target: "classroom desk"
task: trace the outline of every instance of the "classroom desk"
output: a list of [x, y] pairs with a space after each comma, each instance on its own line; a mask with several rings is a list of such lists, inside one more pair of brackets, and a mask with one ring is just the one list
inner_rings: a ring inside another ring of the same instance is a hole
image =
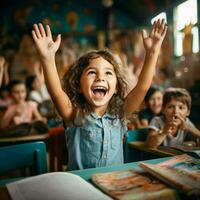
[[[139, 162], [133, 162], [131, 163], [130, 163], [119, 165], [110, 166], [97, 168], [93, 168], [81, 170], [69, 171], [69, 172], [77, 175], [81, 177], [90, 183], [92, 174], [105, 172], [109, 172], [113, 171], [129, 169], [141, 170], [143, 169], [139, 168]], [[7, 190], [6, 186], [1, 186], [0, 189], [0, 199], [7, 200], [11, 200], [11, 199]], [[164, 157], [166, 158], [161, 158], [157, 159], [149, 160], [144, 161], [144, 162], [154, 164], [164, 161], [169, 159], [171, 157]], [[198, 197], [197, 199], [192, 197], [193, 198], [187, 198], [187, 200], [198, 200]], [[181, 197], [177, 199], [181, 200], [179, 199], [185, 199], [184, 197], [180, 196], [179, 197]]]
[[6, 145], [9, 144], [13, 144], [27, 142], [36, 141], [43, 140], [47, 140], [49, 138], [49, 134], [47, 133], [45, 134], [33, 134], [25, 136], [9, 137], [0, 138], [0, 146]]
[[[142, 169], [138, 167], [139, 162], [130, 162], [132, 163], [128, 163], [120, 165], [116, 165], [104, 167], [94, 168], [87, 169], [81, 170], [70, 171], [70, 173], [72, 173], [78, 175], [87, 181], [90, 181], [91, 177], [92, 174], [105, 172], [109, 172], [113, 171], [122, 170], [133, 168], [137, 170]], [[166, 158], [161, 158], [150, 160], [145, 161], [145, 162], [153, 164], [155, 164], [166, 160], [170, 158], [168, 157], [164, 157]]]
[[179, 151], [161, 146], [157, 148], [150, 148], [146, 146], [144, 141], [132, 141], [134, 142], [129, 142], [129, 146], [134, 149], [137, 150], [139, 150], [141, 153], [141, 157], [142, 159], [142, 154], [146, 152], [147, 153], [157, 156], [162, 157], [174, 156], [175, 155], [182, 154]]
[[[140, 169], [138, 165], [139, 162], [132, 162], [134, 163], [129, 163], [120, 165], [110, 166], [107, 167], [93, 168], [81, 170], [70, 171], [70, 173], [72, 173], [78, 175], [90, 183], [91, 175], [95, 173], [106, 172], [115, 171], [120, 170], [133, 168], [138, 170]], [[6, 186], [0, 186], [0, 199], [5, 200], [11, 200], [11, 199], [7, 190]], [[146, 162], [154, 164], [154, 163], [158, 163], [165, 160], [170, 159], [168, 158], [162, 158], [158, 159], [150, 160], [146, 161]]]

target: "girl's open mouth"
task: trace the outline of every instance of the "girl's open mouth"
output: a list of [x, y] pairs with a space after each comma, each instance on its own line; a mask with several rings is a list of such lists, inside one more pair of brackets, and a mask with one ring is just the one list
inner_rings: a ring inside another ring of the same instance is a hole
[[94, 86], [96, 87], [92, 87], [92, 91], [95, 97], [97, 98], [101, 98], [105, 96], [108, 90], [106, 87], [102, 86]]

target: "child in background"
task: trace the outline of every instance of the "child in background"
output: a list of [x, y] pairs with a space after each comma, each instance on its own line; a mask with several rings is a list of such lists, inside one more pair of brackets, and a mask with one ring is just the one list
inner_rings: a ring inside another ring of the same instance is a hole
[[0, 56], [0, 87], [3, 85], [4, 86], [8, 84], [9, 82], [8, 66], [8, 64], [3, 56]]
[[159, 88], [155, 86], [153, 87], [152, 85], [148, 91], [144, 99], [146, 107], [139, 112], [139, 128], [144, 128], [148, 127], [149, 124], [153, 117], [161, 115], [162, 105], [163, 98], [163, 94], [160, 88]]
[[27, 101], [26, 102], [26, 97], [27, 93], [26, 92], [26, 88], [25, 84], [22, 81], [14, 80], [11, 82], [10, 83], [10, 92], [13, 99], [13, 103], [10, 105], [8, 107], [1, 121], [1, 128], [5, 128], [23, 123], [30, 123], [34, 121], [42, 121], [43, 119], [39, 113], [37, 109], [37, 105], [35, 102]]
[[43, 94], [41, 89], [42, 87], [42, 85], [40, 81], [37, 76], [38, 75], [29, 75], [26, 79], [26, 86], [28, 90], [28, 99], [34, 101], [38, 103], [38, 104], [43, 102], [44, 101], [50, 99], [48, 98], [44, 95]]
[[63, 91], [56, 68], [55, 61], [55, 54], [59, 47], [62, 37], [59, 34], [54, 42], [52, 38], [50, 27], [47, 25], [45, 30], [41, 24], [35, 25], [32, 34], [41, 59], [46, 83], [48, 90], [57, 109], [67, 126], [66, 132], [68, 153], [69, 153], [68, 170], [74, 170], [119, 164], [123, 164], [123, 139], [126, 129], [123, 122], [134, 112], [138, 109], [152, 81], [153, 76], [155, 72], [155, 68], [161, 45], [167, 30], [164, 20], [159, 20], [154, 23], [150, 36], [143, 30], [142, 35], [143, 41], [146, 52], [145, 62], [136, 87], [124, 98], [127, 87], [127, 83], [125, 77], [121, 70], [122, 68], [115, 59], [115, 57], [107, 50], [92, 51], [79, 58], [69, 69], [64, 79], [65, 91]]
[[161, 115], [162, 104], [163, 94], [160, 88], [159, 88], [155, 86], [151, 86], [148, 91], [144, 99], [145, 107], [138, 112], [140, 113], [135, 113], [135, 116], [133, 113], [133, 115], [129, 120], [128, 125], [127, 123], [128, 130], [132, 130], [136, 129], [147, 128], [149, 124], [153, 117]]
[[191, 99], [190, 95], [186, 89], [180, 88], [168, 88], [165, 92], [163, 98], [163, 116], [159, 117], [154, 117], [150, 123], [149, 128], [149, 134], [146, 143], [149, 147], [157, 147], [160, 145], [168, 146], [173, 145], [177, 145], [182, 144], [188, 138], [192, 136], [200, 137], [200, 132], [193, 124], [188, 118], [190, 113], [191, 103]]

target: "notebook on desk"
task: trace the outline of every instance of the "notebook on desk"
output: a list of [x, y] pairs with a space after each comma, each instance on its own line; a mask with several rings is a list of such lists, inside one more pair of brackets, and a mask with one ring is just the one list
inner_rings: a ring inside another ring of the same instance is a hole
[[111, 200], [111, 198], [103, 193], [92, 185], [77, 175], [65, 172], [55, 172], [53, 173], [49, 173], [28, 178], [8, 184], [6, 186], [8, 190], [9, 194], [13, 200], [81, 200]]

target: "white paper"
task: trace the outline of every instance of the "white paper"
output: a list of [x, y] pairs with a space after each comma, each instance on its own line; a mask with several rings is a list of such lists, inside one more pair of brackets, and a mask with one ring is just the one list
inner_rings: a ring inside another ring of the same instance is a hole
[[112, 199], [77, 175], [65, 172], [55, 172], [53, 173], [49, 173], [28, 178], [8, 184], [6, 186], [10, 195], [13, 200], [110, 200]]

